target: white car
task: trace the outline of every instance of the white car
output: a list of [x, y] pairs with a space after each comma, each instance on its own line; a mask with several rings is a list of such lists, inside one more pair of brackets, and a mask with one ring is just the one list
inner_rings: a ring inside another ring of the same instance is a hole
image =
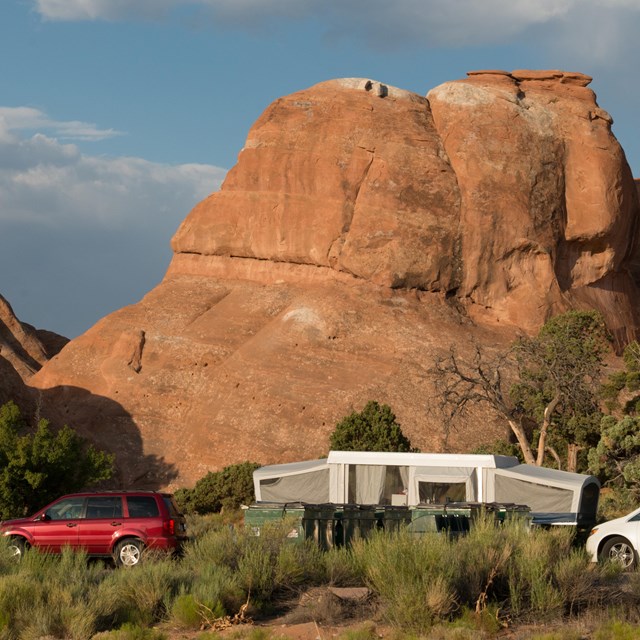
[[602, 523], [592, 529], [586, 543], [586, 548], [591, 557], [592, 561], [609, 560], [618, 563], [628, 570], [636, 568], [638, 564], [638, 551], [640, 547], [640, 508], [622, 517]]

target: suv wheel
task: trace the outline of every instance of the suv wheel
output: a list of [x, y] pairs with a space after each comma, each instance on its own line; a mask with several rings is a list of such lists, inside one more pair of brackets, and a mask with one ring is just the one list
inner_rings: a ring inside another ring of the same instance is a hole
[[11, 539], [8, 546], [9, 553], [14, 559], [18, 561], [22, 558], [25, 551], [27, 547], [27, 543], [22, 537], [16, 537]]
[[118, 543], [115, 552], [115, 561], [117, 565], [124, 566], [134, 566], [140, 563], [144, 545], [140, 540], [134, 539], [127, 539]]

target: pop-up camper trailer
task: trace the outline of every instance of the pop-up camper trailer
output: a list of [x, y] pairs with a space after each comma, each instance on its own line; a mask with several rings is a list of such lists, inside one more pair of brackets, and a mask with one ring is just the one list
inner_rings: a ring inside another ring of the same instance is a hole
[[522, 464], [514, 457], [492, 455], [331, 451], [326, 459], [267, 466], [257, 469], [253, 475], [256, 501], [282, 503], [294, 502], [377, 505], [396, 505], [443, 504], [450, 502], [516, 503], [529, 506], [534, 523], [576, 525], [582, 528], [594, 526], [600, 486], [596, 477]]

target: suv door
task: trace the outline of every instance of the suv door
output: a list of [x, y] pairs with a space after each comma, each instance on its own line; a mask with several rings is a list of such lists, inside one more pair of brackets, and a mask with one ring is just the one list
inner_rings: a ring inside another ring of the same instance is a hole
[[87, 498], [85, 517], [79, 524], [78, 545], [86, 550], [91, 555], [108, 555], [111, 550], [111, 543], [115, 534], [123, 525], [123, 511], [122, 498], [118, 496], [93, 496]]
[[68, 497], [54, 503], [34, 522], [33, 531], [33, 546], [49, 550], [54, 553], [59, 553], [63, 546], [77, 547], [78, 541], [78, 527], [83, 515], [85, 497]]

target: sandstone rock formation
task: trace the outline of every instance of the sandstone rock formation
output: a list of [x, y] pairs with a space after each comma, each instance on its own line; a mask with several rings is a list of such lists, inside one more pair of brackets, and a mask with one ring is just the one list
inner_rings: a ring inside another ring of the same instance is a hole
[[52, 332], [38, 330], [31, 326], [18, 320], [10, 304], [4, 297], [0, 295], [0, 405], [10, 400], [16, 401], [27, 410], [31, 404], [30, 392], [25, 385], [32, 375], [41, 368], [45, 362], [59, 352], [69, 340]]
[[164, 280], [139, 303], [115, 312], [70, 344], [31, 379], [43, 391], [49, 409], [119, 457], [120, 482], [126, 486], [173, 486], [192, 483], [211, 469], [248, 459], [266, 463], [315, 457], [327, 452], [328, 437], [337, 419], [373, 398], [391, 404], [415, 445], [425, 450], [464, 449], [502, 434], [504, 427], [485, 414], [457, 432], [445, 434], [435, 409], [432, 363], [454, 343], [462, 350], [474, 340], [492, 349], [508, 344], [519, 330], [534, 331], [553, 313], [579, 306], [600, 309], [620, 344], [638, 333], [638, 194], [623, 153], [610, 130], [611, 118], [597, 105], [587, 76], [556, 71], [485, 71], [435, 88], [426, 98], [363, 78], [328, 81], [273, 102], [253, 126], [243, 150], [221, 189], [196, 206], [173, 237], [174, 257]]

